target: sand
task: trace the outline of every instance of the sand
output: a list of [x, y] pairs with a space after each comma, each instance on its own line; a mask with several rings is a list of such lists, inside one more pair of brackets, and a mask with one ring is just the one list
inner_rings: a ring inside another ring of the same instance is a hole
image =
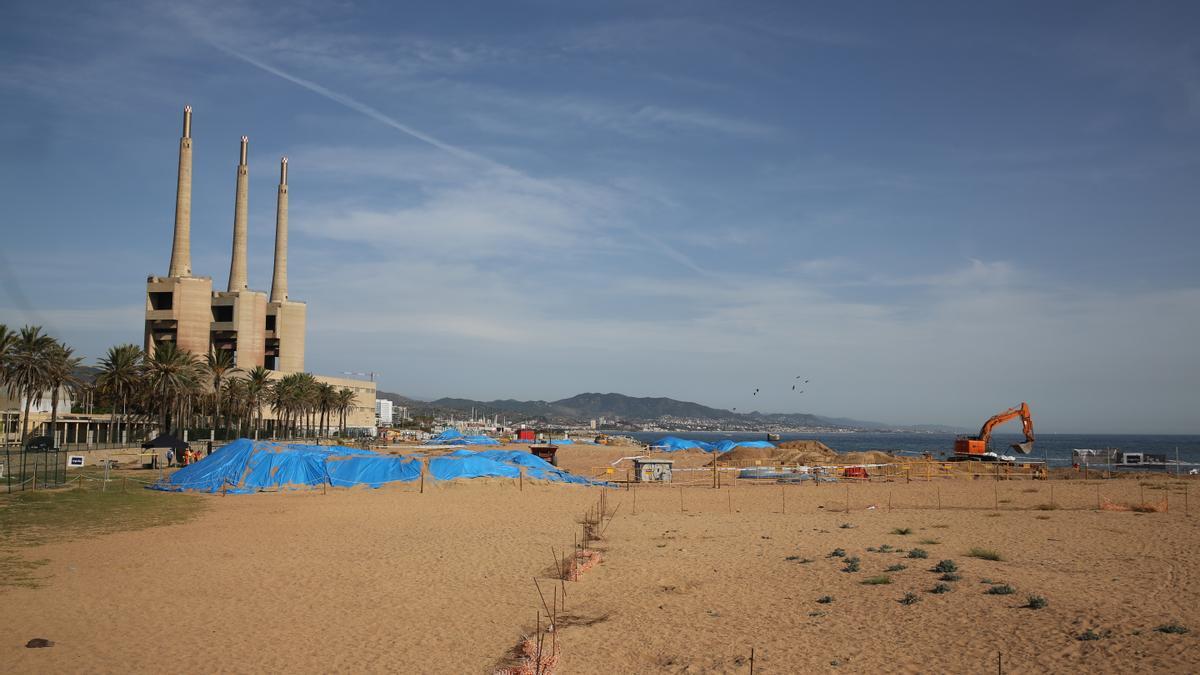
[[[748, 672], [752, 647], [756, 672], [995, 672], [999, 652], [1006, 672], [1194, 672], [1197, 668], [1196, 634], [1167, 635], [1153, 629], [1173, 620], [1200, 632], [1200, 565], [1192, 555], [1200, 541], [1194, 517], [1182, 513], [1183, 486], [1172, 494], [1169, 514], [1095, 511], [1097, 497], [1126, 502], [1142, 498], [1138, 481], [995, 482], [956, 480], [860, 485], [741, 485], [721, 489], [646, 487], [608, 492], [608, 504], [617, 511], [599, 544], [604, 561], [568, 587], [567, 610], [574, 618], [558, 635], [562, 648], [561, 672]], [[11, 672], [82, 671], [345, 671], [490, 672], [532, 627], [540, 601], [530, 577], [548, 574], [550, 547], [570, 547], [580, 516], [598, 498], [598, 489], [488, 481], [437, 487], [418, 495], [414, 488], [206, 497], [207, 509], [193, 522], [24, 549], [24, 556], [50, 559], [42, 588], [0, 591], [0, 657]], [[927, 570], [943, 558], [956, 560], [962, 577], [946, 595], [929, 594], [938, 576]], [[906, 564], [889, 585], [867, 586], [859, 582], [893, 564]], [[928, 560], [865, 550], [880, 545], [928, 550]], [[843, 560], [826, 557], [835, 547], [861, 559], [861, 572], [842, 572]], [[970, 547], [994, 548], [1006, 557], [998, 563], [965, 556]], [[984, 578], [1013, 585], [1015, 595], [986, 595]], [[1048, 599], [1044, 610], [1021, 608], [1031, 593]], [[24, 649], [34, 636], [56, 641], [50, 649]], [[1107, 637], [1086, 643], [1076, 638], [1089, 627]], [[908, 591], [920, 597], [912, 606], [897, 602]]]

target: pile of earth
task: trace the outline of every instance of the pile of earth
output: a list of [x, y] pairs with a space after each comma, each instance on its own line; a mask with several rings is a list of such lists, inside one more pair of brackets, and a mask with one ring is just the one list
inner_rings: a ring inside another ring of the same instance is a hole
[[767, 460], [798, 465], [831, 464], [868, 464], [885, 463], [895, 460], [886, 453], [875, 451], [840, 454], [819, 441], [809, 440], [793, 440], [781, 443], [777, 448], [738, 447], [719, 456], [721, 461], [740, 461]]

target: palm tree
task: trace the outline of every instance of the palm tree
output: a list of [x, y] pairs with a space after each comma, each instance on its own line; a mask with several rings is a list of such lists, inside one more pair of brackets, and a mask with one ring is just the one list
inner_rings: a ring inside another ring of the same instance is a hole
[[337, 392], [336, 403], [337, 408], [340, 414], [340, 434], [344, 437], [346, 433], [347, 417], [349, 412], [353, 406], [356, 397], [354, 391], [348, 388], [343, 388]]
[[53, 447], [57, 449], [57, 424], [60, 395], [64, 390], [68, 393], [74, 393], [78, 391], [82, 382], [75, 372], [82, 362], [82, 358], [73, 356], [73, 349], [57, 341], [53, 341], [47, 352], [46, 386], [49, 388], [51, 397], [51, 413], [50, 434], [53, 440]]
[[157, 406], [161, 425], [164, 432], [171, 431], [172, 412], [176, 412], [175, 422], [183, 423], [189, 398], [197, 391], [202, 366], [200, 360], [191, 353], [178, 347], [174, 342], [164, 342], [155, 349], [153, 356], [145, 360], [144, 369], [147, 387], [146, 392], [150, 398], [151, 406]]
[[235, 373], [241, 372], [241, 368], [235, 367], [233, 351], [213, 347], [206, 356], [205, 364], [211, 378], [215, 402], [215, 412], [212, 426], [215, 427], [220, 424], [222, 383], [225, 378]]
[[[133, 344], [123, 344], [109, 348], [107, 354], [99, 361], [100, 373], [97, 378], [97, 386], [113, 399], [113, 406], [110, 427], [116, 425], [117, 401], [121, 404], [122, 425], [126, 420], [128, 400], [135, 392], [142, 379], [141, 365], [144, 355], [142, 349]], [[117, 438], [123, 438], [118, 433]]]
[[40, 400], [47, 388], [47, 382], [49, 375], [49, 352], [57, 343], [50, 337], [41, 332], [41, 327], [33, 326], [25, 326], [20, 331], [10, 349], [5, 370], [5, 382], [11, 398], [24, 399], [24, 419], [22, 425], [21, 442], [25, 443], [28, 439], [31, 404], [35, 400]]
[[255, 416], [255, 439], [261, 427], [262, 415], [262, 406], [265, 402], [264, 398], [268, 395], [270, 383], [270, 371], [262, 366], [257, 366], [247, 373], [246, 384], [246, 398], [251, 414]]
[[246, 379], [238, 377], [231, 377], [224, 384], [222, 396], [225, 402], [226, 416], [227, 423], [225, 427], [227, 439], [231, 429], [236, 429], [239, 438], [247, 409], [246, 398], [247, 386]]
[[331, 384], [325, 383], [317, 383], [317, 400], [320, 415], [318, 425], [321, 434], [323, 435], [328, 425], [329, 414], [336, 403], [337, 391]]
[[[4, 324], [0, 324], [0, 387], [6, 386], [6, 375], [9, 355], [16, 341], [17, 334], [13, 332]], [[7, 443], [8, 439], [7, 414], [0, 418], [0, 442]]]

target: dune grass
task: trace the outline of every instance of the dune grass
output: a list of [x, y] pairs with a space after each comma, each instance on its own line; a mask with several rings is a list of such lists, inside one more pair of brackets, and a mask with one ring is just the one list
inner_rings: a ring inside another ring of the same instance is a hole
[[995, 550], [977, 547], [972, 547], [966, 554], [967, 556], [991, 561], [1003, 561], [1004, 557], [1000, 553]]

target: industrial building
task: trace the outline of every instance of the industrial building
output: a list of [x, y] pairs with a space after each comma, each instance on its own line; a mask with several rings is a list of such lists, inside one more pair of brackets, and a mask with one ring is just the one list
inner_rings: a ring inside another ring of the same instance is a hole
[[[241, 137], [236, 174], [232, 245], [227, 290], [214, 292], [211, 277], [193, 275], [191, 264], [192, 145], [192, 108], [184, 107], [182, 135], [180, 139], [174, 227], [170, 263], [167, 276], [148, 276], [145, 300], [144, 348], [148, 356], [167, 341], [200, 357], [215, 349], [231, 352], [235, 366], [245, 371], [261, 365], [279, 375], [305, 371], [307, 304], [290, 298], [288, 292], [288, 158], [281, 158], [277, 201], [273, 273], [270, 294], [249, 288], [247, 268], [248, 212], [248, 136]], [[347, 425], [361, 431], [375, 430], [375, 383], [316, 375], [317, 380], [356, 391], [356, 402]]]

